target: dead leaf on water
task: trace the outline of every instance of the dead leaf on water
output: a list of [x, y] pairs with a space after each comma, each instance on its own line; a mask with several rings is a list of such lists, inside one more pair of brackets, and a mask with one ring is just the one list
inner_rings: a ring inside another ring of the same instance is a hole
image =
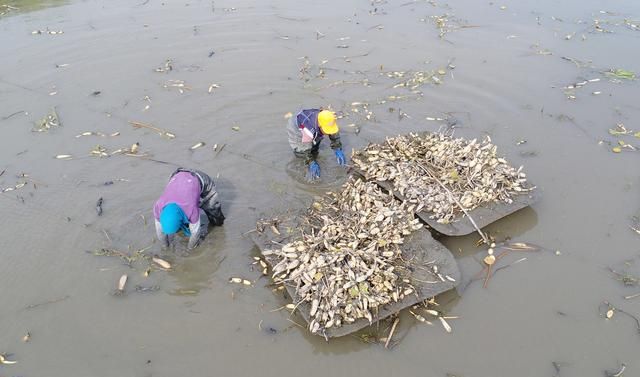
[[622, 150], [620, 146], [616, 146], [612, 148], [612, 151], [615, 153], [620, 153]]

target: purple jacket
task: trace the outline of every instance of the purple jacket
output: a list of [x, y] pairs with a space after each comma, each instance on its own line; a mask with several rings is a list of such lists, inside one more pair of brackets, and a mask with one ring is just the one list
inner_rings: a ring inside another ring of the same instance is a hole
[[156, 202], [153, 209], [155, 219], [159, 220], [163, 208], [170, 203], [176, 203], [183, 211], [188, 218], [191, 224], [199, 223], [200, 217], [200, 213], [199, 204], [201, 192], [200, 182], [197, 177], [188, 172], [179, 172], [170, 179], [163, 193]]

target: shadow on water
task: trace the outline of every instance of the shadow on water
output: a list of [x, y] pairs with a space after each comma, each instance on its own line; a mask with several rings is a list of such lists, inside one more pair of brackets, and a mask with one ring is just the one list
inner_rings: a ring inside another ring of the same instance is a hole
[[70, 2], [68, 0], [8, 0], [0, 4], [0, 17], [8, 17], [8, 16], [31, 12], [47, 8], [56, 7], [64, 5]]
[[[299, 328], [302, 337], [310, 343], [313, 347], [314, 353], [326, 355], [343, 355], [364, 350], [376, 345], [383, 351], [385, 342], [393, 322], [393, 318], [387, 318], [375, 323], [370, 326], [345, 336], [337, 338], [333, 338], [328, 342], [318, 335], [314, 335], [307, 331], [303, 331]], [[414, 329], [426, 325], [416, 321], [408, 311], [404, 310], [399, 314], [400, 321], [388, 346], [392, 348], [401, 343]], [[452, 315], [454, 308], [460, 300], [461, 296], [454, 290], [450, 290], [435, 297], [436, 302], [439, 304], [438, 309], [444, 315]], [[297, 324], [305, 324], [302, 318], [298, 316], [294, 316]], [[437, 326], [439, 326], [438, 320], [432, 322]]]
[[[534, 228], [538, 223], [538, 216], [535, 210], [530, 207], [526, 207], [493, 223], [482, 229], [483, 232], [496, 239], [496, 241], [501, 241], [509, 239], [514, 241], [527, 242], [526, 240], [520, 240], [519, 236]], [[446, 236], [432, 230], [433, 237], [443, 243], [449, 250], [454, 251], [454, 255], [458, 258], [468, 257], [477, 253], [480, 249], [475, 246], [476, 242], [482, 238], [475, 232], [465, 236], [453, 237]]]

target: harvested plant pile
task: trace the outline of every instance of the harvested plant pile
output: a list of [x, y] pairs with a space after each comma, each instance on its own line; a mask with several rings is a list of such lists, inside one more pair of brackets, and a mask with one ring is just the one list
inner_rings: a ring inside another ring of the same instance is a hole
[[423, 226], [418, 219], [414, 219], [415, 206], [398, 200], [383, 191], [373, 182], [367, 182], [351, 178], [338, 193], [329, 193], [314, 204], [307, 214], [303, 216], [299, 235], [281, 248], [263, 251], [263, 255], [278, 258], [278, 263], [273, 266], [273, 280], [296, 288], [294, 301], [297, 305], [307, 302], [310, 306], [309, 330], [312, 334], [366, 317], [371, 324], [379, 306], [398, 301], [414, 292], [408, 273], [403, 267], [400, 247], [405, 237]]
[[456, 220], [462, 210], [472, 210], [486, 203], [501, 201], [512, 203], [512, 196], [534, 189], [526, 187], [526, 176], [521, 167], [516, 169], [509, 165], [507, 161], [496, 154], [497, 147], [493, 145], [488, 137], [479, 143], [476, 139], [468, 140], [441, 133], [429, 133], [421, 135], [412, 134], [388, 138], [383, 144], [371, 144], [363, 150], [355, 153], [353, 159], [355, 164], [368, 178], [392, 183], [394, 189], [408, 202], [416, 205], [416, 212], [425, 211], [432, 213], [431, 217], [441, 223], [449, 223]]

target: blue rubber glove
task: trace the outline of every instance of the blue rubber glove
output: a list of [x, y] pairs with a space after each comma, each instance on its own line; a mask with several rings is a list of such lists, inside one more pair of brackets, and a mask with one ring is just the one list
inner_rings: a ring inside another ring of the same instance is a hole
[[315, 161], [312, 161], [309, 165], [309, 172], [311, 180], [320, 178], [320, 168], [319, 164]]
[[341, 149], [337, 149], [336, 151], [335, 149], [335, 154], [337, 161], [340, 166], [344, 166], [346, 163], [346, 159], [344, 154], [342, 150]]

